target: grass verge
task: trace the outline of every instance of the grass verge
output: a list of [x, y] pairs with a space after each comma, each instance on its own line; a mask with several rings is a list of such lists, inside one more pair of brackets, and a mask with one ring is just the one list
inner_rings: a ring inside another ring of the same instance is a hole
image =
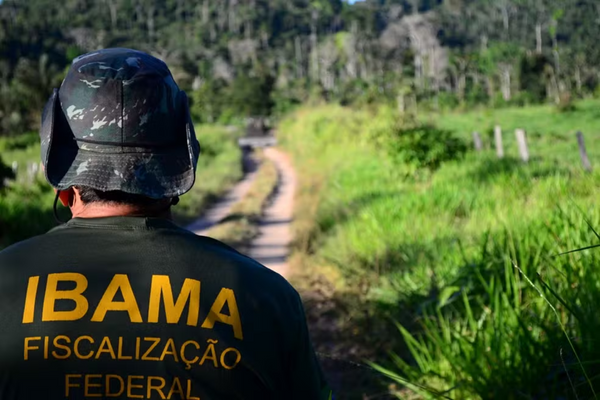
[[[593, 227], [600, 226], [600, 216], [595, 207], [600, 173], [585, 174], [580, 167], [574, 131], [584, 128], [592, 165], [600, 160], [599, 131], [592, 123], [580, 129], [581, 124], [592, 119], [596, 108], [586, 101], [572, 114], [556, 114], [552, 108], [538, 107], [522, 110], [499, 110], [486, 120], [480, 121], [477, 113], [432, 116], [432, 121], [468, 144], [474, 126], [467, 122], [475, 119], [484, 128], [506, 120], [529, 131], [531, 159], [527, 165], [518, 160], [516, 144], [506, 132], [505, 159], [497, 159], [492, 145], [479, 154], [473, 151], [437, 163], [446, 148], [435, 143], [434, 130], [420, 129], [416, 137], [404, 141], [410, 149], [387, 146], [387, 138], [403, 137], [402, 124], [391, 109], [351, 110], [333, 106], [301, 110], [285, 119], [279, 128], [281, 143], [292, 153], [300, 179], [295, 222], [295, 271], [302, 271], [294, 281], [307, 299], [318, 350], [334, 357], [356, 361], [369, 358], [403, 391], [388, 390], [389, 381], [380, 383], [379, 391], [405, 398], [409, 389], [419, 398], [441, 397], [457, 399], [518, 398], [593, 398], [600, 375], [596, 342], [591, 335], [599, 320], [589, 308], [600, 291], [596, 256], [593, 250], [556, 257], [552, 255], [589, 245], [597, 240], [584, 219]], [[371, 375], [363, 369], [348, 380], [331, 370], [332, 379], [340, 379], [341, 398], [357, 398], [352, 389], [372, 396], [378, 388], [359, 388], [357, 376]], [[423, 160], [436, 168], [423, 168]]]

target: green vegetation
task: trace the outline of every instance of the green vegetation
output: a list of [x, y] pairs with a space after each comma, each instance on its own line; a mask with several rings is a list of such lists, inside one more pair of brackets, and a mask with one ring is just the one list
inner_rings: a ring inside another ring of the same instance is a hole
[[[425, 397], [440, 395], [451, 398], [590, 397], [599, 379], [595, 342], [598, 281], [593, 250], [551, 259], [550, 255], [596, 242], [584, 217], [597, 227], [600, 217], [594, 206], [600, 172], [582, 172], [574, 134], [583, 131], [593, 165], [600, 154], [599, 128], [600, 48], [596, 42], [600, 9], [596, 0], [365, 0], [352, 3], [340, 0], [250, 0], [246, 1], [118, 0], [93, 1], [3, 0], [0, 5], [0, 188], [10, 176], [13, 160], [21, 165], [15, 180], [0, 190], [0, 248], [51, 228], [53, 191], [37, 176], [31, 176], [23, 165], [38, 158], [37, 135], [22, 133], [37, 129], [41, 109], [53, 87], [58, 87], [71, 61], [78, 55], [106, 47], [133, 47], [156, 55], [168, 64], [179, 86], [190, 94], [192, 117], [201, 124], [238, 124], [247, 116], [281, 117], [281, 140], [295, 158], [301, 177], [295, 224], [298, 284], [307, 293], [320, 289], [332, 300], [337, 342], [352, 341], [367, 350], [352, 354], [373, 358], [399, 384]], [[241, 176], [240, 153], [234, 143], [235, 134], [220, 127], [203, 125], [197, 131], [203, 151], [194, 190], [175, 208], [178, 223], [187, 224], [212, 199]], [[272, 172], [253, 197], [214, 234], [234, 243], [252, 236], [252, 222], [270, 191]], [[514, 129], [526, 129], [532, 160], [526, 165], [519, 161]], [[493, 126], [503, 128], [505, 157], [499, 160], [494, 153]], [[482, 134], [484, 151], [472, 151], [472, 132]], [[332, 341], [318, 343], [328, 352]], [[390, 320], [398, 321], [402, 328], [399, 332]]]
[[[9, 138], [0, 139], [0, 151], [5, 163], [10, 165], [14, 161], [20, 163], [16, 179], [9, 182], [9, 186], [0, 192], [0, 248], [45, 232], [56, 225], [52, 212], [54, 193], [50, 186], [38, 172], [30, 178], [26, 165], [39, 161], [40, 149], [36, 133]], [[175, 219], [179, 224], [184, 225], [198, 217], [207, 204], [219, 195], [241, 177], [241, 153], [235, 141], [238, 135], [237, 131], [222, 127], [200, 125], [196, 127], [198, 139], [201, 144], [201, 156], [199, 160], [195, 184], [192, 190], [182, 197], [180, 202], [173, 210]], [[59, 206], [61, 219], [66, 220], [70, 217], [67, 210]]]
[[[599, 347], [593, 333], [600, 322], [595, 312], [599, 278], [594, 250], [557, 257], [552, 255], [598, 243], [591, 227], [600, 227], [600, 214], [594, 208], [600, 172], [583, 173], [573, 131], [584, 130], [592, 163], [599, 161], [598, 130], [592, 123], [599, 102], [578, 103], [575, 111], [566, 114], [549, 107], [435, 115], [425, 125], [398, 119], [394, 110], [384, 107], [368, 111], [331, 106], [302, 110], [286, 118], [279, 127], [282, 141], [293, 155], [297, 169], [301, 173], [296, 226], [296, 258], [302, 273], [295, 281], [307, 293], [313, 290], [311, 282], [325, 278], [335, 289], [331, 297], [340, 304], [339, 329], [360, 331], [355, 339], [372, 350], [369, 356], [405, 389], [397, 394], [404, 399], [408, 387], [425, 398], [441, 396], [458, 399], [542, 397], [589, 398], [597, 387]], [[496, 122], [505, 128], [505, 159], [498, 160], [492, 145], [479, 154], [471, 150], [462, 156], [452, 150], [466, 143], [471, 147], [471, 131], [487, 132]], [[427, 160], [434, 156], [442, 161], [435, 167], [394, 155], [409, 150], [414, 140], [403, 138], [406, 145], [394, 152], [386, 138], [419, 131], [418, 148]], [[528, 165], [518, 159], [513, 128], [526, 128], [532, 157]], [[441, 153], [433, 139], [442, 129], [443, 139], [457, 145]], [[387, 317], [400, 323], [401, 331], [395, 330]]]
[[247, 194], [238, 203], [234, 204], [228, 216], [227, 216], [214, 227], [207, 232], [207, 236], [220, 240], [237, 249], [243, 249], [258, 234], [258, 228], [257, 224], [267, 203], [277, 184], [278, 178], [277, 170], [273, 162], [267, 159], [262, 154], [258, 159], [261, 164], [258, 170], [254, 181]]
[[315, 100], [361, 105], [388, 103], [398, 107], [439, 110], [458, 107], [522, 105], [554, 102], [569, 111], [573, 99], [591, 96], [598, 92], [600, 53], [595, 41], [598, 13], [597, 2], [592, 0], [368, 0], [353, 2], [338, 0], [250, 0], [246, 1], [118, 0], [91, 1], [3, 0], [0, 8], [0, 135], [15, 135], [37, 126], [39, 112], [54, 87], [59, 86], [65, 70], [76, 56], [105, 47], [132, 47], [155, 54], [169, 65], [178, 84], [191, 95], [195, 119], [204, 123], [230, 122], [254, 114], [283, 113], [300, 104]]

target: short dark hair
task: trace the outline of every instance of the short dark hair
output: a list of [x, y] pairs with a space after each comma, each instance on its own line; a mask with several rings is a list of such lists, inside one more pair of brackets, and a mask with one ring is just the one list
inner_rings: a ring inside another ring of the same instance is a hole
[[77, 186], [81, 200], [83, 204], [98, 203], [110, 203], [123, 205], [136, 206], [142, 209], [155, 209], [162, 206], [166, 206], [171, 203], [171, 199], [154, 199], [141, 195], [128, 193], [120, 191], [102, 191], [86, 186]]

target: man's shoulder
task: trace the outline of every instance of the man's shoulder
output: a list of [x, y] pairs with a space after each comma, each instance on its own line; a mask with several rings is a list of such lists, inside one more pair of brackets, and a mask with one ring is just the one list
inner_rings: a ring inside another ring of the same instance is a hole
[[197, 235], [191, 232], [188, 233], [195, 236], [194, 240], [206, 246], [212, 247], [214, 251], [220, 254], [229, 261], [235, 264], [238, 264], [242, 273], [241, 277], [243, 277], [245, 272], [256, 283], [260, 283], [259, 287], [264, 285], [272, 289], [276, 286], [283, 290], [296, 296], [297, 292], [283, 276], [267, 267], [256, 260], [238, 251], [226, 244], [218, 240], [209, 237]]
[[268, 288], [268, 292], [272, 295], [276, 296], [285, 294], [294, 298], [295, 302], [299, 298], [299, 294], [287, 280], [283, 276], [267, 267], [256, 260], [240, 252], [219, 240], [204, 236], [199, 235], [181, 228], [192, 242], [197, 243], [196, 249], [204, 249], [198, 251], [204, 251], [204, 256], [207, 256], [206, 250], [209, 249], [210, 256], [215, 257], [222, 263], [226, 264], [235, 268], [239, 279], [243, 282], [252, 282], [252, 286], [262, 291]]
[[14, 243], [5, 248], [0, 251], [0, 266], [2, 265], [2, 261], [16, 256], [22, 254], [35, 254], [35, 250], [39, 247], [39, 244], [44, 242], [44, 235], [38, 235], [15, 243]]

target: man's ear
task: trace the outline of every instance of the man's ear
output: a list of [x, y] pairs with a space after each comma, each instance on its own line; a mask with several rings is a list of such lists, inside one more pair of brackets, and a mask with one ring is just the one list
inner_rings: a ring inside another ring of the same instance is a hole
[[68, 207], [72, 205], [73, 203], [74, 196], [74, 192], [73, 188], [70, 188], [65, 190], [61, 190], [59, 194], [59, 199], [60, 201], [63, 206]]

